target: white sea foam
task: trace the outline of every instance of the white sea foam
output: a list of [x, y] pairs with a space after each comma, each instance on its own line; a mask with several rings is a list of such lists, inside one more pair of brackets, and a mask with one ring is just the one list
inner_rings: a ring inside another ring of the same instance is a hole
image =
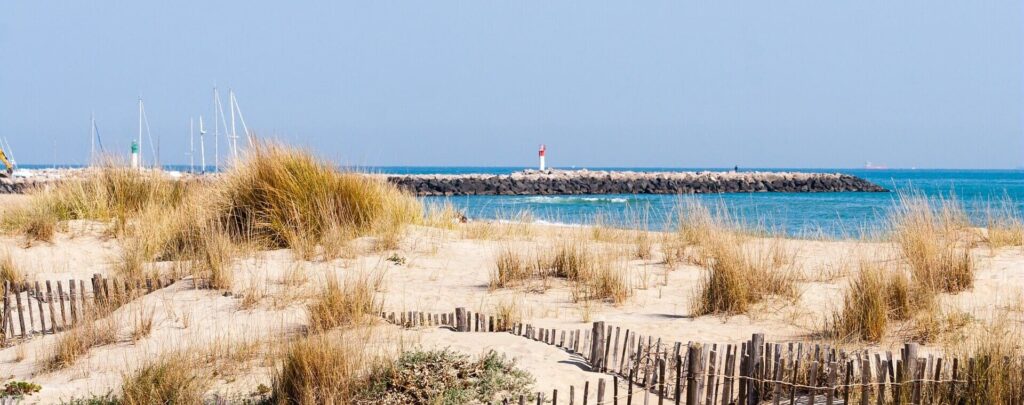
[[524, 202], [540, 204], [572, 204], [587, 203], [610, 204], [621, 204], [628, 203], [628, 198], [622, 197], [598, 197], [568, 196], [533, 196], [524, 198]]

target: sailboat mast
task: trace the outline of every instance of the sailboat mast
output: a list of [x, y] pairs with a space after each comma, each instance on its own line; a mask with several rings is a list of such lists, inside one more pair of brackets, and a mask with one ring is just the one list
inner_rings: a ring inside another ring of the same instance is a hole
[[237, 135], [236, 131], [235, 110], [235, 98], [233, 90], [229, 89], [229, 106], [231, 118], [231, 128], [232, 150], [233, 158], [237, 161], [238, 157], [237, 146]]
[[96, 129], [94, 112], [92, 115], [91, 113], [90, 128], [90, 149], [89, 166], [92, 166], [95, 162], [95, 127]]
[[189, 127], [189, 147], [190, 169], [190, 173], [195, 173], [194, 166], [194, 120], [190, 116]]
[[142, 153], [143, 147], [143, 101], [140, 95], [138, 102], [138, 108], [139, 112], [138, 125], [138, 148], [139, 152], [138, 159], [138, 167], [140, 170], [143, 166], [143, 158], [144, 154]]
[[201, 114], [199, 117], [200, 147], [201, 155], [201, 173], [205, 174], [207, 166], [206, 167], [205, 152], [205, 135], [206, 131], [203, 124], [203, 118]]
[[214, 101], [213, 104], [214, 111], [215, 137], [215, 172], [219, 172], [219, 143], [218, 108], [219, 99], [217, 87], [214, 85], [213, 94]]

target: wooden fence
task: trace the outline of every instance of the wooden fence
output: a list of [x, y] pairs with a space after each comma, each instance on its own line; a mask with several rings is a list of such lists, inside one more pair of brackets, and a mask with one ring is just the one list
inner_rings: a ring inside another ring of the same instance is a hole
[[0, 313], [0, 346], [7, 344], [10, 339], [27, 339], [38, 335], [53, 334], [73, 326], [88, 316], [97, 308], [111, 309], [141, 295], [147, 294], [174, 282], [174, 278], [149, 278], [132, 282], [126, 280], [105, 278], [98, 273], [88, 280], [67, 279], [66, 288], [63, 280], [12, 283], [8, 281], [3, 286], [3, 307]]
[[[562, 330], [536, 327], [458, 308], [450, 313], [401, 312], [380, 314], [388, 321], [405, 327], [446, 326], [457, 332], [505, 332], [558, 347], [581, 357], [590, 370], [608, 374], [611, 380], [610, 389], [605, 379], [598, 380], [595, 394], [590, 394], [590, 382], [583, 383], [583, 405], [594, 397], [597, 404], [674, 404], [698, 405], [763, 404], [781, 405], [840, 404], [878, 405], [887, 404], [975, 404], [986, 403], [976, 394], [986, 391], [994, 373], [1014, 382], [1002, 396], [1008, 404], [1024, 404], [1024, 369], [1005, 359], [975, 358], [962, 359], [918, 355], [919, 345], [907, 343], [895, 357], [892, 352], [847, 351], [826, 345], [797, 342], [778, 343], [766, 342], [763, 334], [756, 334], [742, 344], [720, 344], [671, 342], [595, 321], [589, 330]], [[555, 390], [548, 396], [542, 393], [520, 398], [518, 402], [559, 403], [559, 391]], [[563, 402], [575, 405], [575, 387], [571, 386]]]

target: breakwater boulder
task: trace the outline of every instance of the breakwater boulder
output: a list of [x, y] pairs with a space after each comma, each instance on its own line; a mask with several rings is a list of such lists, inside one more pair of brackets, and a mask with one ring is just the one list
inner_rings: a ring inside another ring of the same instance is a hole
[[838, 173], [763, 172], [656, 172], [561, 170], [528, 170], [511, 174], [470, 174], [448, 175], [437, 174], [409, 175], [387, 175], [388, 181], [419, 196], [488, 195], [568, 195], [591, 194], [696, 194], [719, 193], [790, 192], [888, 192], [885, 188], [855, 176]]
[[0, 194], [20, 194], [28, 192], [35, 189], [45, 187], [54, 180], [42, 179], [0, 179]]

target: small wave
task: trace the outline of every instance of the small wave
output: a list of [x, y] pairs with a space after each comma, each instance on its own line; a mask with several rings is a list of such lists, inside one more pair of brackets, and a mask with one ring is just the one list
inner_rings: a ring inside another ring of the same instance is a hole
[[531, 222], [534, 224], [543, 225], [562, 227], [583, 227], [585, 224], [569, 223], [561, 222], [538, 219]]
[[601, 204], [621, 204], [628, 203], [630, 199], [623, 197], [588, 197], [566, 196], [535, 196], [531, 197], [525, 197], [524, 202], [543, 204], [578, 204], [582, 203]]

